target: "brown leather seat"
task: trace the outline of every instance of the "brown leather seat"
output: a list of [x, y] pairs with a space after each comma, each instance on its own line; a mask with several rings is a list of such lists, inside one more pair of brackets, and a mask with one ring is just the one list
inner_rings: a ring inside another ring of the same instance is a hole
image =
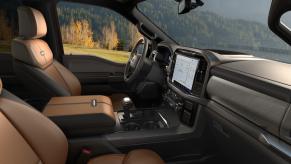
[[[51, 121], [40, 113], [11, 94], [2, 89], [2, 83], [0, 78], [0, 153], [0, 164], [33, 164], [31, 163], [39, 164], [65, 164], [66, 162], [68, 150], [68, 143], [66, 138], [62, 131]], [[135, 150], [125, 154], [117, 154], [105, 155], [94, 158], [89, 161], [88, 164], [165, 164], [156, 153], [149, 150]]]
[[79, 81], [73, 74], [57, 61], [53, 59], [53, 54], [50, 48], [47, 43], [39, 38], [44, 37], [47, 32], [47, 28], [46, 23], [44, 17], [41, 12], [32, 8], [23, 6], [18, 8], [19, 26], [19, 37], [15, 38], [12, 42], [12, 53], [14, 60], [14, 69], [16, 74], [18, 78], [22, 80], [25, 85], [40, 96], [44, 96], [47, 98], [58, 96], [76, 96], [81, 94], [81, 86]]
[[[81, 86], [79, 80], [66, 68], [57, 61], [53, 59], [53, 54], [50, 48], [47, 43], [40, 38], [44, 37], [47, 33], [47, 27], [45, 19], [42, 13], [35, 9], [28, 7], [22, 6], [18, 8], [19, 24], [19, 37], [15, 38], [12, 43], [12, 53], [14, 60], [14, 70], [18, 78], [34, 93], [41, 98], [46, 99], [50, 99], [51, 97], [62, 96], [77, 96], [81, 95]], [[120, 102], [121, 98], [113, 102]]]

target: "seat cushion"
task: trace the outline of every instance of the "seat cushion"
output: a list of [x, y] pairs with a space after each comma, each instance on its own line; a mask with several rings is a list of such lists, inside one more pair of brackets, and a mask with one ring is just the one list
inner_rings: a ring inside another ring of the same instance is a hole
[[123, 164], [123, 162], [125, 158], [126, 155], [122, 154], [113, 154], [109, 155], [105, 155], [91, 159], [88, 163], [89, 164]]
[[164, 162], [157, 153], [154, 152], [150, 150], [141, 149], [139, 150], [134, 150], [130, 152], [126, 155], [122, 154], [119, 154], [105, 155], [91, 159], [88, 163], [89, 164], [132, 164], [164, 164]]
[[0, 125], [1, 123], [0, 131], [1, 135], [0, 136], [1, 140], [0, 145], [1, 145], [0, 150], [0, 163], [21, 163], [35, 163], [58, 164], [64, 164], [67, 158], [68, 147], [68, 143], [65, 136], [61, 130], [50, 120], [34, 109], [27, 105], [11, 100], [7, 97], [1, 93], [0, 100]]

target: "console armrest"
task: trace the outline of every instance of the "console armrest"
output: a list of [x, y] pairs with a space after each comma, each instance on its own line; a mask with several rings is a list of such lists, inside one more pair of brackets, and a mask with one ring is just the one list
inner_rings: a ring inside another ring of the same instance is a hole
[[116, 121], [115, 116], [110, 98], [103, 96], [73, 96], [71, 97], [53, 97], [49, 102], [43, 111], [43, 114], [48, 117], [58, 125], [64, 132], [68, 136], [85, 136], [97, 134], [113, 132], [115, 125]]

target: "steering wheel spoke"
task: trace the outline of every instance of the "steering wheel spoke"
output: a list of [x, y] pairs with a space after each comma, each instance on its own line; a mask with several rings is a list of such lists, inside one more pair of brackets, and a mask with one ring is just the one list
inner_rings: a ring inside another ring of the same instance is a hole
[[146, 58], [146, 54], [148, 53], [149, 41], [145, 38], [143, 37], [139, 39], [132, 51], [128, 62], [125, 69], [124, 75], [124, 79], [126, 83], [132, 83], [136, 82], [136, 81], [140, 75], [146, 73], [145, 68], [146, 67], [148, 67], [149, 62], [145, 62]]

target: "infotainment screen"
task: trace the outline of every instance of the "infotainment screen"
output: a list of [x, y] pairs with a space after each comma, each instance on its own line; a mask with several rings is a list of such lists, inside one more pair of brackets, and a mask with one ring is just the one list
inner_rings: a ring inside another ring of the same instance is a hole
[[185, 87], [190, 90], [192, 90], [192, 87], [196, 72], [198, 67], [199, 61], [199, 59], [193, 58], [188, 57], [180, 55], [177, 55], [176, 58], [173, 75], [172, 78], [172, 83], [177, 82]]

